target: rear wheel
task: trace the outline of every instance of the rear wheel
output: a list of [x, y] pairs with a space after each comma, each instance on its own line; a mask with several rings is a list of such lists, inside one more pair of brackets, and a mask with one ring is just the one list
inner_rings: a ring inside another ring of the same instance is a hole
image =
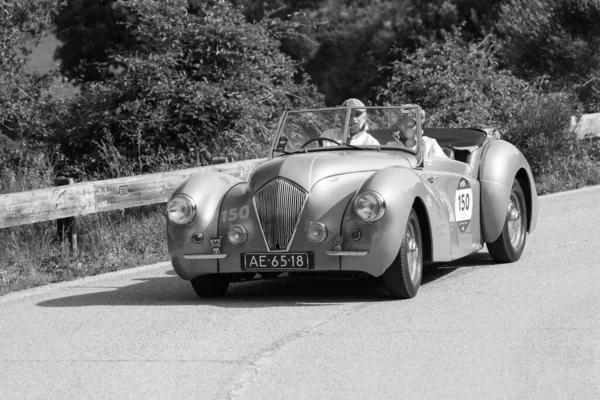
[[214, 274], [210, 275], [203, 275], [193, 279], [191, 281], [192, 286], [194, 290], [199, 297], [217, 297], [224, 296], [228, 288], [229, 284], [229, 279], [226, 275], [220, 274]]
[[417, 293], [420, 287], [421, 283], [423, 267], [423, 259], [422, 242], [420, 226], [416, 212], [411, 210], [406, 227], [406, 229], [398, 255], [390, 267], [386, 270], [382, 276], [382, 282], [385, 288], [393, 298], [406, 299], [413, 298]]
[[527, 235], [527, 211], [524, 194], [519, 182], [515, 180], [512, 187], [508, 205], [507, 214], [503, 229], [498, 239], [493, 242], [487, 244], [488, 251], [494, 261], [502, 263], [515, 262], [520, 258], [524, 249]]

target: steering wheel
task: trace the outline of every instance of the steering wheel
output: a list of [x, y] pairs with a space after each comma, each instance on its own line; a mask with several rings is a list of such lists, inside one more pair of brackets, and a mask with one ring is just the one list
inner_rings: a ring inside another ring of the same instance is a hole
[[317, 141], [319, 142], [320, 147], [323, 147], [323, 141], [327, 141], [332, 142], [338, 145], [339, 146], [343, 145], [337, 141], [336, 140], [325, 137], [318, 137], [310, 139], [303, 144], [300, 148], [302, 149], [304, 148], [311, 143]]

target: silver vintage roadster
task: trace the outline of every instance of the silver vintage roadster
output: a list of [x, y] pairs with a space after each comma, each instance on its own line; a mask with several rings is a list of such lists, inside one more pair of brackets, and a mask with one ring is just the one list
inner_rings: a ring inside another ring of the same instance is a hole
[[[490, 255], [496, 262], [515, 262], [522, 256], [527, 235], [535, 229], [538, 211], [537, 193], [530, 168], [522, 153], [511, 144], [477, 129], [421, 129], [421, 110], [417, 104], [393, 107], [344, 107], [283, 112], [267, 160], [256, 167], [247, 182], [217, 171], [193, 175], [174, 192], [167, 205], [168, 246], [172, 265], [181, 278], [190, 280], [195, 291], [201, 297], [225, 295], [230, 282], [283, 275], [327, 274], [343, 276], [350, 274], [369, 276], [379, 279], [391, 297], [404, 299], [413, 297], [419, 292], [424, 264], [452, 261], [479, 251], [486, 244]], [[353, 144], [352, 127], [356, 112], [366, 114], [365, 133], [376, 140], [367, 145]], [[429, 156], [429, 143], [440, 145], [444, 153]]]

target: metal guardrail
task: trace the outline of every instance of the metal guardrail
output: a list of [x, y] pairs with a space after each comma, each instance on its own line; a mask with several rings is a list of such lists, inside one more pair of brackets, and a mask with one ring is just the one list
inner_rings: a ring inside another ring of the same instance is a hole
[[267, 159], [259, 159], [234, 162], [181, 170], [105, 180], [70, 184], [41, 189], [0, 195], [0, 228], [15, 226], [50, 220], [56, 220], [107, 211], [166, 202], [175, 189], [193, 174], [217, 171], [229, 174], [243, 179], [247, 179], [256, 166]]

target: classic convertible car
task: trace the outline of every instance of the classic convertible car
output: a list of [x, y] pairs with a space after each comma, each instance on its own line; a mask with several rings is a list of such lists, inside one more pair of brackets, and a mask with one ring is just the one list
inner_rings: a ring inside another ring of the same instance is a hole
[[[256, 167], [247, 182], [220, 172], [208, 172], [192, 176], [175, 191], [167, 205], [168, 247], [173, 268], [182, 279], [189, 280], [200, 297], [225, 295], [230, 282], [269, 277], [320, 274], [345, 276], [351, 274], [377, 278], [392, 298], [413, 298], [419, 289], [424, 265], [452, 261], [480, 251], [486, 243], [490, 255], [497, 262], [515, 262], [521, 257], [528, 234], [535, 229], [538, 211], [537, 194], [530, 167], [521, 152], [511, 144], [477, 129], [421, 129], [421, 109], [416, 104], [394, 107], [344, 107], [283, 112], [267, 160]], [[353, 146], [349, 135], [358, 115], [363, 117], [366, 112], [366, 130], [379, 144]], [[425, 144], [434, 140], [443, 148], [443, 156], [427, 157]]]

